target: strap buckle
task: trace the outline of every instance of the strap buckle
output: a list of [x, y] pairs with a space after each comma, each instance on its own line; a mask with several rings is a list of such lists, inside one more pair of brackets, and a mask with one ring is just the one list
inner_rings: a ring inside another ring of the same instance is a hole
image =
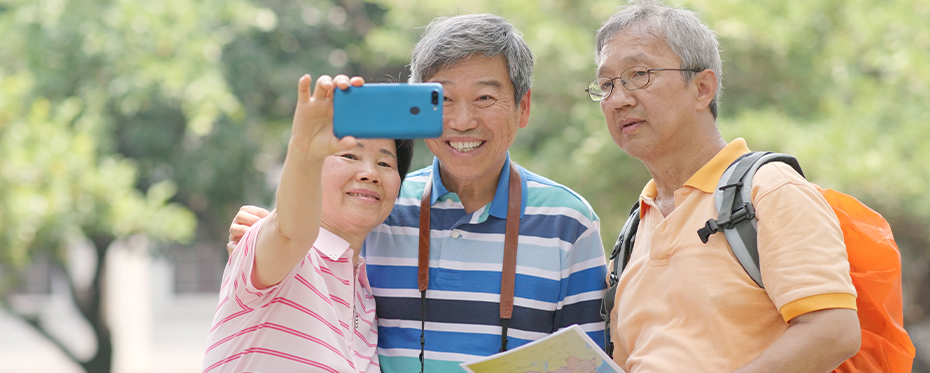
[[705, 226], [697, 231], [702, 243], [706, 244], [709, 240], [709, 236], [723, 229], [733, 229], [738, 223], [755, 218], [755, 211], [753, 205], [748, 202], [744, 202], [743, 204], [734, 210], [732, 212], [728, 218], [718, 220], [714, 219], [709, 219], [705, 224]]

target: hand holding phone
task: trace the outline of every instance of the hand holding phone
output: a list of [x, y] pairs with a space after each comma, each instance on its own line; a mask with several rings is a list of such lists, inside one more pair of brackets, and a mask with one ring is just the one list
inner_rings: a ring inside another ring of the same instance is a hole
[[377, 138], [400, 139], [431, 138], [439, 137], [442, 133], [443, 93], [442, 85], [437, 83], [374, 83], [346, 89], [336, 89], [334, 95], [333, 131], [336, 137], [352, 136], [359, 138]]

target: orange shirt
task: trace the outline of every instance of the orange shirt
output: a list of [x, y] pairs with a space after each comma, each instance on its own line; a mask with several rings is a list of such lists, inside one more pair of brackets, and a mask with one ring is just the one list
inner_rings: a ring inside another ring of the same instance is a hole
[[754, 283], [732, 253], [723, 233], [713, 234], [706, 245], [701, 242], [697, 232], [708, 219], [717, 217], [713, 192], [726, 167], [748, 150], [744, 140], [736, 138], [675, 192], [675, 210], [665, 218], [653, 202], [657, 192], [651, 180], [641, 194], [641, 220], [630, 262], [620, 277], [612, 320], [617, 320], [611, 332], [615, 343], [614, 360], [628, 372], [731, 371], [748, 363], [784, 333], [791, 318], [813, 311], [831, 308], [855, 308], [855, 290], [851, 282], [843, 237], [836, 216], [819, 191], [785, 164], [776, 161], [759, 168], [753, 180], [752, 199], [758, 218], [758, 245], [764, 290]]

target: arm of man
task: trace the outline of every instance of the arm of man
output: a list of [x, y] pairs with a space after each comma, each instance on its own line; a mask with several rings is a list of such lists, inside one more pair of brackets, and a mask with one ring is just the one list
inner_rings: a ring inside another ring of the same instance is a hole
[[855, 292], [849, 276], [849, 267], [841, 228], [829, 204], [817, 190], [786, 164], [774, 162], [760, 167], [754, 178], [753, 192], [758, 224], [759, 259], [766, 291], [788, 324], [787, 330], [739, 372], [828, 372], [856, 353], [860, 344], [860, 331], [854, 296]]
[[[327, 76], [320, 77], [312, 94], [309, 90], [312, 78], [305, 74], [299, 81], [298, 98], [290, 139], [279, 185], [276, 192], [277, 206], [268, 216], [256, 239], [255, 257], [251, 281], [259, 289], [275, 285], [284, 279], [287, 275], [306, 255], [318, 236], [322, 212], [322, 188], [321, 175], [325, 158], [333, 153], [354, 147], [356, 143], [354, 138], [347, 136], [340, 140], [333, 135], [332, 122], [332, 95], [335, 87], [346, 88], [350, 80], [342, 74], [334, 79]], [[353, 78], [353, 86], [363, 84], [362, 78]]]
[[590, 337], [603, 349], [605, 345], [604, 331], [605, 327], [604, 321], [600, 316], [600, 306], [606, 287], [607, 268], [603, 245], [600, 237], [599, 222], [592, 211], [588, 211], [590, 221], [582, 223], [585, 227], [573, 244], [562, 261], [561, 273], [568, 273], [568, 277], [562, 279], [562, 291], [556, 313], [555, 328], [560, 329], [575, 324], [582, 326]]
[[857, 353], [860, 347], [860, 330], [858, 317], [855, 310], [837, 308], [820, 310], [797, 316], [790, 321], [787, 331], [761, 354], [747, 365], [735, 371], [736, 373], [761, 372], [829, 372]]
[[261, 219], [266, 217], [269, 215], [269, 211], [257, 206], [247, 205], [243, 205], [239, 210], [233, 220], [229, 229], [229, 240], [226, 247], [229, 255], [231, 255], [236, 246], [249, 228]]

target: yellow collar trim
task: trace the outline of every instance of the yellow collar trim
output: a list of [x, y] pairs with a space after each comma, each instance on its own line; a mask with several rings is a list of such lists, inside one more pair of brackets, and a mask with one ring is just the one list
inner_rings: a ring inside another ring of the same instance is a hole
[[[729, 165], [742, 155], [751, 152], [743, 138], [736, 138], [728, 144], [721, 150], [707, 163], [702, 167], [685, 182], [685, 186], [693, 187], [707, 193], [713, 193], [717, 186], [719, 180]], [[650, 180], [646, 185], [641, 193], [641, 198], [655, 198], [657, 191], [654, 180]]]

